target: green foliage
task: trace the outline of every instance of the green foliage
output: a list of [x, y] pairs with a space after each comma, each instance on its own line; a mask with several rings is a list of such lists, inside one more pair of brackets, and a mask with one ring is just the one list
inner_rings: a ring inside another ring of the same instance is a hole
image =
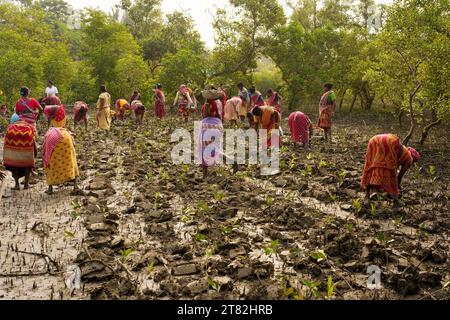
[[265, 254], [268, 255], [276, 254], [278, 250], [279, 245], [279, 241], [277, 240], [272, 240], [270, 246], [267, 247], [263, 249]]
[[327, 286], [327, 297], [328, 299], [332, 297], [334, 292], [334, 286], [332, 278], [332, 276], [330, 276], [328, 277]]
[[327, 256], [323, 250], [318, 250], [310, 252], [310, 257], [318, 262], [320, 262], [327, 259]]

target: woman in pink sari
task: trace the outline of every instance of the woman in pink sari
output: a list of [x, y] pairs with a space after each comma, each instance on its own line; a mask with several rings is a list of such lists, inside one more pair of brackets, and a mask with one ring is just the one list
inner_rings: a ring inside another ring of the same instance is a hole
[[158, 84], [154, 92], [155, 94], [155, 116], [159, 118], [159, 119], [163, 119], [166, 115], [165, 108], [165, 96], [162, 90], [163, 86], [160, 84]]
[[301, 112], [297, 111], [290, 114], [288, 121], [291, 133], [291, 138], [294, 143], [298, 144], [302, 143], [306, 151], [308, 151], [313, 130], [313, 125], [308, 116]]
[[331, 137], [332, 117], [336, 107], [336, 96], [333, 90], [333, 84], [324, 84], [324, 92], [322, 96], [320, 101], [319, 116], [319, 120], [318, 127], [324, 130], [325, 134], [325, 141], [331, 141]]
[[268, 89], [267, 92], [269, 99], [267, 102], [267, 105], [270, 106], [274, 107], [280, 114], [282, 113], [281, 108], [281, 102], [282, 98], [281, 97], [278, 93], [272, 89]]
[[236, 125], [238, 120], [239, 116], [238, 112], [241, 107], [242, 103], [242, 99], [239, 97], [234, 97], [226, 101], [224, 108], [224, 120], [228, 121], [232, 125]]

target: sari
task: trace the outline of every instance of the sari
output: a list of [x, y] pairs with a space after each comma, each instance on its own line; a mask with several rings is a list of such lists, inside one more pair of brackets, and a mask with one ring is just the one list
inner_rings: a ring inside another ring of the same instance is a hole
[[162, 90], [158, 89], [156, 89], [155, 92], [155, 116], [161, 119], [165, 117], [166, 116], [165, 107], [165, 96]]
[[[198, 149], [198, 157], [202, 162], [204, 166], [210, 167], [215, 165], [223, 154], [221, 149], [221, 142], [224, 130], [221, 119], [217, 117], [207, 117], [202, 120], [201, 125], [201, 130], [200, 130], [197, 142]], [[213, 141], [212, 137], [216, 137]], [[208, 155], [207, 151], [211, 151]], [[217, 137], [220, 137], [218, 140]]]
[[65, 127], [66, 123], [66, 114], [65, 109], [63, 105], [47, 105], [44, 110], [44, 114], [45, 114], [48, 120], [50, 120], [50, 127]]
[[313, 126], [311, 120], [303, 113], [299, 111], [291, 113], [288, 121], [291, 133], [291, 138], [293, 142], [300, 142], [305, 144], [309, 143], [309, 136], [310, 130], [313, 130]]
[[[264, 147], [279, 147], [280, 142], [279, 138], [277, 145], [272, 146], [272, 136], [274, 133], [277, 134], [279, 133], [277, 129], [281, 121], [281, 117], [279, 113], [273, 107], [265, 106], [259, 107], [262, 111], [262, 116], [254, 116], [254, 123], [260, 125], [262, 129], [267, 129], [267, 141]], [[274, 113], [277, 116], [273, 117]]]
[[110, 106], [111, 106], [111, 97], [109, 93], [105, 92], [101, 93], [97, 102], [97, 107], [96, 105], [97, 113], [96, 117], [97, 121], [97, 126], [101, 129], [106, 130], [110, 130], [111, 126], [112, 119]]
[[234, 97], [230, 99], [225, 103], [224, 112], [224, 120], [229, 121], [237, 120], [239, 116], [239, 109], [240, 109], [242, 105], [242, 101], [240, 97]]
[[19, 178], [25, 176], [26, 169], [35, 168], [35, 160], [36, 154], [35, 143], [36, 131], [34, 125], [28, 123], [24, 120], [20, 120], [8, 126], [4, 139], [3, 158], [3, 164], [7, 170], [14, 172], [19, 167]]
[[85, 102], [81, 101], [77, 101], [74, 105], [73, 110], [74, 116], [74, 120], [75, 124], [79, 123], [81, 120], [85, 119], [87, 120], [89, 109], [88, 105]]
[[280, 114], [282, 113], [281, 108], [281, 98], [277, 92], [273, 92], [273, 93], [270, 97], [267, 103], [268, 106], [271, 106], [275, 108]]
[[367, 188], [376, 189], [381, 189], [394, 196], [399, 195], [398, 180], [398, 168], [408, 162], [414, 160], [409, 149], [401, 145], [400, 138], [392, 134], [382, 134], [374, 137], [369, 141], [365, 159], [365, 164], [362, 177], [361, 178], [361, 186], [363, 190], [367, 190]]
[[116, 114], [119, 119], [123, 119], [128, 109], [129, 111], [130, 109], [130, 105], [127, 100], [123, 99], [118, 99], [115, 104], [116, 108]]
[[263, 97], [261, 93], [258, 91], [255, 92], [255, 93], [251, 95], [251, 100], [253, 107], [260, 107], [265, 106], [265, 102]]
[[336, 97], [334, 91], [331, 90], [323, 94], [320, 101], [319, 114], [319, 120], [318, 127], [323, 129], [327, 129], [331, 128], [332, 124], [332, 116], [334, 112]]
[[79, 172], [73, 138], [69, 130], [68, 129], [61, 127], [49, 129], [45, 137], [43, 157], [45, 176], [46, 174], [46, 181], [49, 186], [59, 185], [68, 182], [74, 181], [79, 176]]
[[131, 103], [131, 110], [133, 110], [134, 115], [137, 120], [138, 115], [139, 116], [141, 116], [145, 114], [145, 107], [143, 103], [139, 100], [136, 100]]
[[35, 126], [39, 115], [39, 111], [41, 107], [37, 100], [36, 100], [32, 98], [20, 98], [16, 103], [15, 113], [19, 116], [19, 120], [22, 120], [34, 126]]
[[242, 105], [241, 106], [238, 110], [238, 113], [240, 117], [247, 117], [247, 113], [249, 112], [250, 101], [249, 94], [246, 88], [241, 89], [243, 90], [239, 90], [238, 96], [240, 97], [242, 101]]

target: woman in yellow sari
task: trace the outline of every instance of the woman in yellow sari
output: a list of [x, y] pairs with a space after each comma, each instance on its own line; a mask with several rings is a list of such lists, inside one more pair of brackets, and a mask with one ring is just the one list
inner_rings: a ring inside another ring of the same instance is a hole
[[46, 134], [43, 149], [43, 160], [45, 168], [46, 181], [49, 187], [46, 193], [51, 195], [53, 192], [53, 186], [60, 185], [69, 182], [74, 182], [74, 191], [78, 190], [77, 179], [79, 176], [79, 172], [73, 138], [71, 132], [64, 127], [64, 125], [58, 125], [56, 122], [56, 126], [49, 129]]
[[97, 107], [97, 117], [96, 115], [98, 129], [99, 128], [105, 130], [110, 130], [112, 119], [110, 106], [111, 108], [111, 97], [109, 93], [107, 91], [105, 86], [101, 86], [100, 91], [100, 95], [98, 99], [96, 109]]

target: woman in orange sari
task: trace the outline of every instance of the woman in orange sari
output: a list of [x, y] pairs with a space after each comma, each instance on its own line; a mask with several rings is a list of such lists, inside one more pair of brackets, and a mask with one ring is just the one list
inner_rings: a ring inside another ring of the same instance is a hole
[[116, 118], [122, 121], [124, 120], [126, 112], [131, 109], [130, 103], [127, 100], [123, 99], [119, 99], [115, 102], [116, 112]]
[[369, 142], [365, 158], [365, 165], [361, 181], [361, 187], [366, 193], [366, 203], [370, 203], [370, 194], [372, 190], [383, 190], [391, 195], [396, 203], [401, 190], [401, 183], [405, 174], [412, 164], [420, 159], [420, 155], [415, 149], [406, 147], [401, 144], [400, 138], [392, 134], [382, 134], [372, 138]]
[[322, 96], [320, 101], [319, 116], [319, 120], [318, 127], [324, 130], [325, 136], [325, 141], [331, 141], [331, 137], [332, 117], [336, 107], [336, 96], [333, 90], [333, 84], [324, 84], [324, 92]]
[[279, 135], [278, 137], [278, 141], [275, 140], [276, 144], [272, 146], [272, 137], [273, 133], [279, 134], [280, 124], [281, 126], [281, 117], [279, 113], [273, 107], [267, 106], [256, 106], [251, 113], [253, 116], [253, 125], [256, 130], [263, 129], [267, 130], [267, 142], [265, 147], [270, 147], [275, 148], [279, 147], [280, 142]]

